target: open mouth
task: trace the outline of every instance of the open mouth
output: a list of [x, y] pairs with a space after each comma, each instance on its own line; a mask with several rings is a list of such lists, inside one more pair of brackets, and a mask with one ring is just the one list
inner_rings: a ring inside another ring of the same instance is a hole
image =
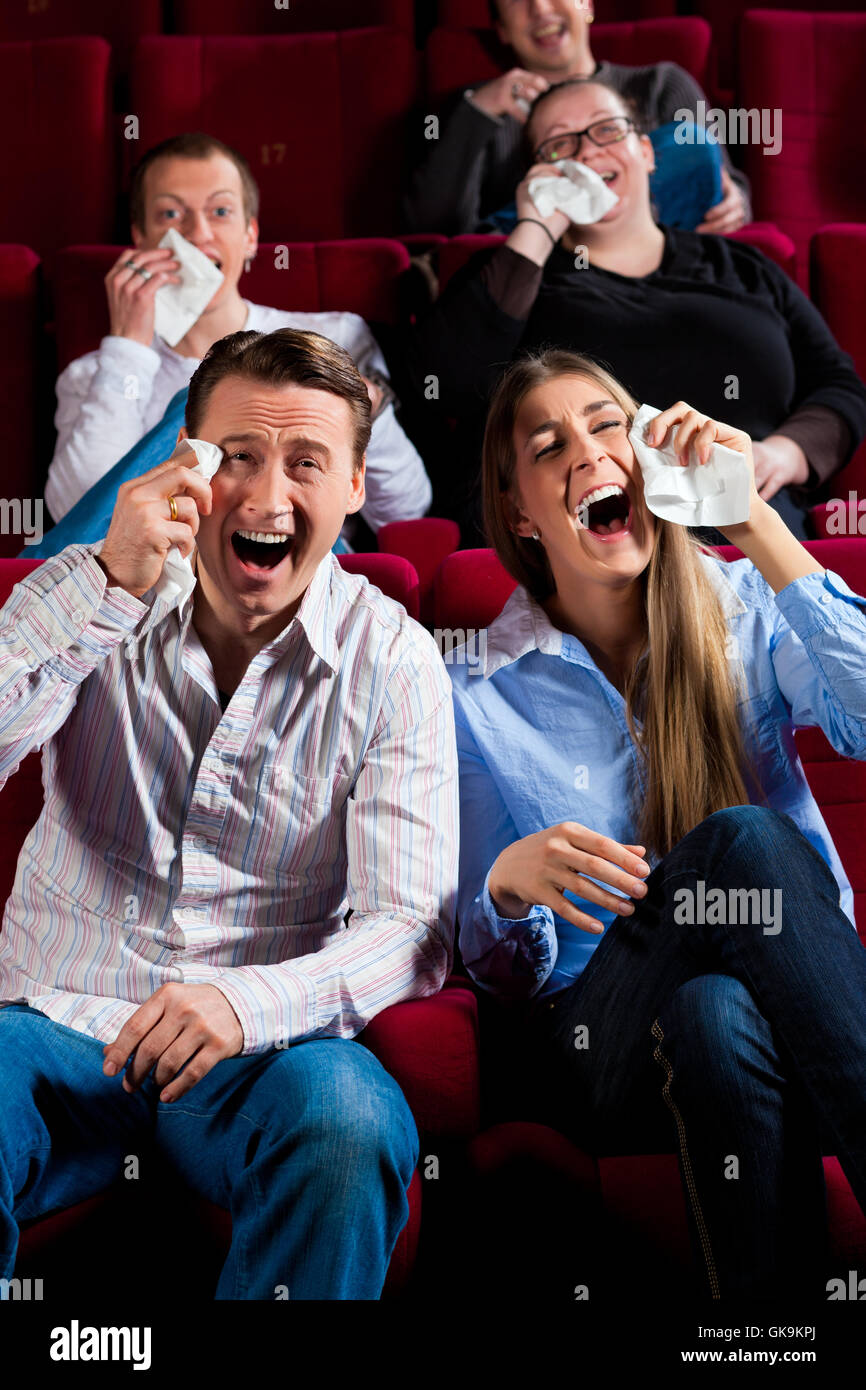
[[538, 26], [532, 31], [532, 39], [541, 46], [552, 46], [556, 44], [563, 38], [567, 31], [567, 27], [564, 21], [551, 21]]
[[612, 184], [618, 177], [618, 171], [607, 171], [600, 173], [600, 176], [607, 185]]
[[609, 539], [630, 530], [632, 512], [630, 500], [624, 488], [617, 484], [607, 484], [593, 490], [582, 498], [575, 510], [575, 515], [581, 526], [602, 539]]
[[241, 564], [251, 573], [272, 571], [286, 559], [293, 549], [294, 537], [279, 533], [268, 533], [255, 531], [237, 530], [231, 534], [232, 547]]

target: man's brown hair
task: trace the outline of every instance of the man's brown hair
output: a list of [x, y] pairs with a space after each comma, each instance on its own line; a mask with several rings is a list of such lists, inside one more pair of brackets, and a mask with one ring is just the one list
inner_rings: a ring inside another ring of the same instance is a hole
[[254, 331], [240, 331], [220, 339], [211, 346], [190, 381], [185, 413], [185, 424], [191, 437], [196, 438], [212, 391], [219, 381], [229, 376], [240, 377], [270, 385], [294, 384], [331, 393], [348, 402], [353, 420], [353, 456], [355, 470], [360, 466], [371, 435], [371, 404], [368, 390], [351, 357], [331, 340], [316, 333], [283, 328], [267, 334]]
[[238, 152], [216, 138], [202, 132], [192, 132], [169, 138], [148, 150], [133, 170], [129, 195], [131, 224], [144, 231], [146, 219], [144, 192], [144, 180], [148, 169], [159, 159], [166, 158], [208, 159], [215, 154], [221, 154], [232, 162], [238, 170], [241, 182], [244, 214], [246, 222], [259, 214], [259, 189], [247, 160]]

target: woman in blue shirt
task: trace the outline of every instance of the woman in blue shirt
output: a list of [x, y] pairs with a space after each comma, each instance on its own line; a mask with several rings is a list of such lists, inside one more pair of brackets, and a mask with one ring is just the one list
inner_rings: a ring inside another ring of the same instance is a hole
[[555, 1122], [585, 1147], [608, 1154], [677, 1144], [696, 1261], [712, 1298], [759, 1297], [823, 1290], [820, 1252], [825, 1229], [820, 1135], [833, 1144], [862, 1209], [866, 1210], [866, 955], [854, 929], [852, 891], [794, 749], [792, 727], [818, 724], [840, 754], [866, 759], [866, 601], [811, 557], [755, 488], [750, 438], [678, 402], [648, 426], [648, 445], [674, 441], [681, 463], [704, 464], [714, 441], [744, 454], [752, 477], [749, 518], [722, 531], [748, 558], [726, 565], [681, 527], [651, 514], [628, 433], [638, 406], [618, 382], [589, 359], [552, 349], [512, 364], [493, 396], [484, 442], [485, 513], [492, 544], [519, 585], [487, 633], [481, 662], [452, 667], [461, 777], [460, 925], [462, 958], [477, 984], [497, 998], [514, 1002]]

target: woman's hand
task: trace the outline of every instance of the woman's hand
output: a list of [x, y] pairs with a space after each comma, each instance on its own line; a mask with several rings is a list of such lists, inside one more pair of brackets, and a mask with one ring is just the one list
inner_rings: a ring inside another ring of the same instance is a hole
[[597, 934], [605, 930], [599, 921], [574, 907], [564, 896], [564, 889], [619, 914], [631, 914], [635, 904], [600, 887], [583, 875], [589, 875], [632, 896], [643, 897], [647, 891], [642, 879], [651, 872], [643, 857], [645, 850], [641, 845], [623, 845], [576, 822], [564, 822], [521, 839], [505, 849], [497, 858], [490, 872], [488, 886], [494, 905], [501, 915], [518, 919], [526, 916], [534, 904], [544, 905], [579, 928]]
[[164, 285], [181, 283], [179, 264], [169, 247], [150, 250], [132, 248], [123, 252], [105, 277], [110, 323], [110, 336], [121, 336], [150, 347], [154, 334], [155, 294]]
[[794, 440], [782, 435], [772, 435], [759, 442], [753, 441], [756, 485], [763, 500], [768, 501], [784, 487], [790, 484], [806, 484], [809, 476], [809, 465], [804, 451]]
[[[561, 176], [561, 172], [554, 163], [541, 163], [532, 166], [516, 189], [515, 199], [518, 223], [506, 239], [506, 245], [540, 265], [544, 265], [554, 247], [570, 224], [570, 218], [560, 210], [556, 209], [546, 218], [542, 217], [529, 193], [529, 185], [535, 178], [547, 176]], [[532, 219], [527, 222], [519, 222], [524, 218]]]
[[489, 115], [497, 117], [508, 113], [521, 124], [525, 124], [530, 106], [537, 96], [548, 89], [550, 84], [544, 77], [516, 67], [499, 77], [475, 89], [469, 100]]
[[748, 434], [702, 414], [681, 400], [660, 414], [648, 424], [645, 437], [648, 444], [660, 448], [667, 442], [672, 442], [677, 453], [680, 465], [685, 467], [694, 462], [701, 466], [708, 462], [713, 444], [719, 444], [743, 454], [749, 469], [751, 481], [749, 515], [745, 522], [733, 526], [716, 528], [733, 544], [739, 544], [732, 534], [741, 526], [753, 520], [766, 504], [757, 492], [752, 442]]

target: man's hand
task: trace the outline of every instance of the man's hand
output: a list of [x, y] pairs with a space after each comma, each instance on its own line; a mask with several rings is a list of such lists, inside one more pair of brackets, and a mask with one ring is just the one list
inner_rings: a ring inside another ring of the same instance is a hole
[[736, 231], [746, 223], [745, 203], [741, 191], [734, 183], [727, 169], [723, 167], [721, 173], [723, 196], [721, 201], [709, 209], [703, 222], [695, 228], [697, 232], [721, 235]]
[[123, 1082], [124, 1089], [131, 1094], [137, 1089], [153, 1067], [156, 1084], [162, 1088], [159, 1098], [161, 1102], [171, 1102], [186, 1093], [220, 1060], [237, 1055], [243, 1047], [243, 1030], [235, 1012], [221, 991], [211, 985], [170, 983], [160, 987], [130, 1018], [113, 1043], [106, 1045], [103, 1068], [105, 1075], [113, 1076], [123, 1069], [132, 1054]]
[[808, 481], [809, 473], [808, 459], [802, 449], [794, 440], [782, 435], [772, 435], [760, 442], [752, 442], [756, 484], [760, 497], [767, 502], [788, 484], [804, 484]]
[[469, 100], [494, 118], [508, 113], [523, 125], [526, 121], [529, 107], [538, 95], [547, 90], [550, 84], [544, 77], [517, 67], [476, 89]]
[[157, 290], [166, 284], [181, 283], [179, 274], [180, 264], [174, 257], [169, 247], [146, 250], [134, 248], [124, 251], [105, 278], [110, 320], [110, 335], [127, 338], [150, 347], [154, 333], [154, 301]]
[[[137, 478], [121, 483], [107, 536], [96, 558], [106, 573], [110, 585], [121, 587], [138, 599], [159, 580], [170, 546], [176, 545], [183, 556], [188, 558], [194, 547], [200, 515], [211, 512], [212, 496], [210, 484], [193, 469], [198, 465], [195, 454], [180, 443], [169, 460]], [[177, 521], [171, 519], [170, 495], [175, 498]], [[184, 466], [180, 459], [189, 460], [190, 466]]]

